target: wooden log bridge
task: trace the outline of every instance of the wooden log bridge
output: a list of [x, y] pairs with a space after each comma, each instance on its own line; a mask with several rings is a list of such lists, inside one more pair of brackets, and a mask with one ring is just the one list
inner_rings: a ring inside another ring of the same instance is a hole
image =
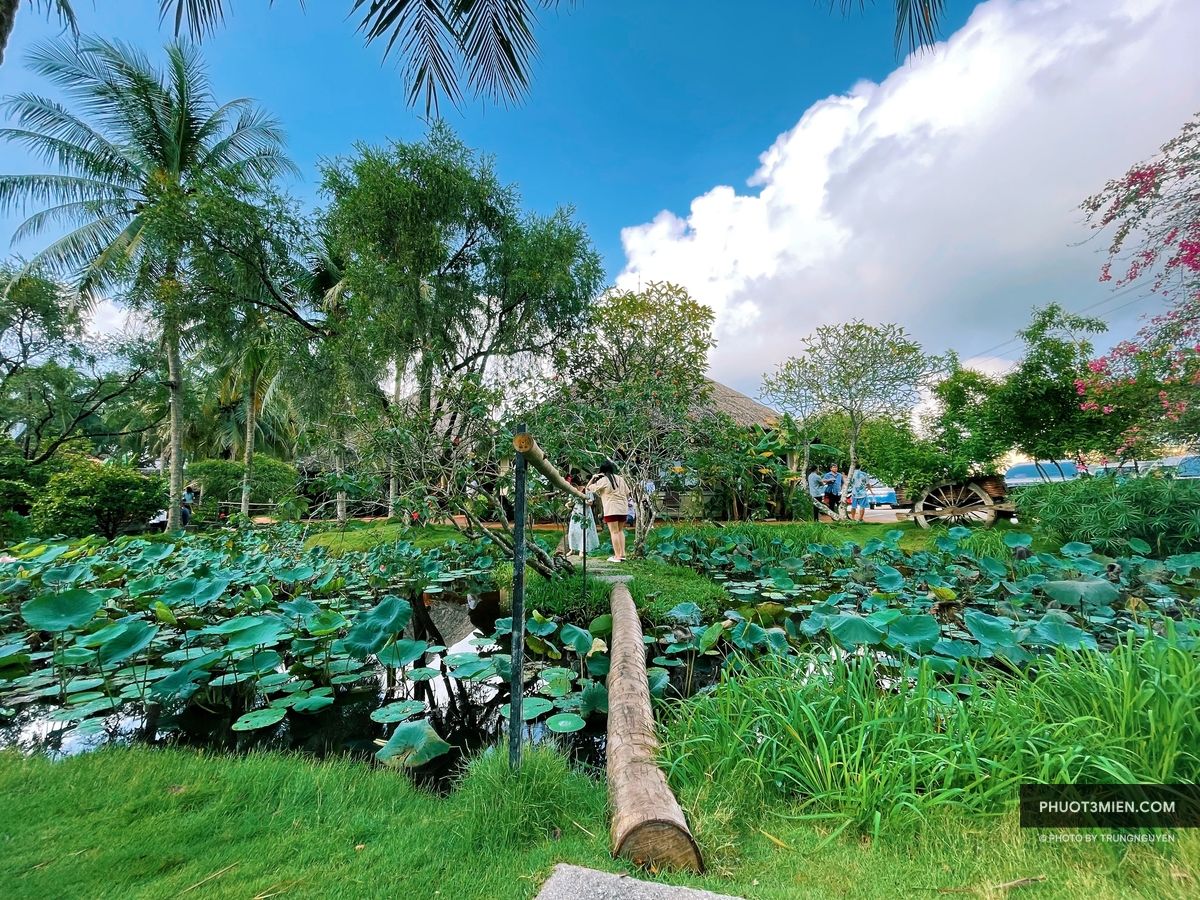
[[607, 743], [607, 774], [612, 811], [611, 841], [613, 855], [631, 860], [639, 866], [704, 871], [703, 859], [680, 807], [656, 761], [657, 743], [645, 659], [646, 653], [639, 616], [627, 585], [616, 583], [611, 594], [612, 629], [608, 680], [609, 708]]
[[[615, 582], [611, 594], [612, 631], [610, 645], [610, 667], [607, 679], [609, 706], [607, 741], [607, 775], [612, 812], [611, 843], [613, 856], [631, 860], [637, 865], [655, 869], [681, 869], [703, 872], [703, 859], [678, 803], [655, 759], [658, 749], [646, 667], [646, 652], [639, 615], [627, 585]], [[531, 434], [521, 431], [514, 436], [514, 449], [556, 489], [580, 500], [587, 495], [566, 481], [542, 451]]]
[[586, 499], [586, 495], [579, 489], [569, 483], [546, 457], [532, 435], [527, 432], [522, 432], [515, 435], [513, 441], [514, 449], [523, 456], [528, 464], [544, 476], [558, 490], [578, 499]]

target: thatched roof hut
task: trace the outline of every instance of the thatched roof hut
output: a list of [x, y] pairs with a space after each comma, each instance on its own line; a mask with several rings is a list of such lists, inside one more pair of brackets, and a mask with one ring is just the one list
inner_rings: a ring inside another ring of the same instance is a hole
[[707, 378], [709, 395], [704, 408], [697, 408], [693, 413], [698, 414], [712, 410], [728, 415], [738, 426], [747, 427], [760, 426], [766, 428], [774, 427], [780, 419], [780, 413], [773, 409], [734, 389]]

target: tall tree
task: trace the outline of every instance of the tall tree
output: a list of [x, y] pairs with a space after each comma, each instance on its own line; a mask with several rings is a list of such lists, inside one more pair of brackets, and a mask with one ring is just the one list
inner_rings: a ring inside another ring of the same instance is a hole
[[713, 316], [711, 308], [692, 299], [682, 286], [654, 281], [638, 291], [610, 291], [594, 305], [590, 326], [573, 334], [554, 353], [555, 377], [546, 384], [529, 416], [537, 425], [539, 439], [547, 453], [582, 473], [592, 473], [607, 456], [623, 467], [636, 509], [634, 554], [641, 555], [657, 514], [653, 496], [646, 489], [648, 482], [659, 484], [670, 470], [682, 465], [695, 443], [697, 420], [706, 417], [709, 384], [705, 376], [708, 353], [715, 344], [712, 334]]
[[[331, 199], [324, 226], [342, 262], [339, 282], [343, 303], [356, 323], [370, 323], [357, 347], [358, 354], [374, 364], [380, 381], [391, 371], [397, 379], [390, 406], [390, 432], [398, 436], [416, 420], [437, 428], [443, 439], [460, 438], [466, 412], [453, 404], [466, 382], [483, 383], [493, 365], [522, 354], [544, 354], [581, 326], [602, 278], [600, 263], [584, 229], [566, 208], [547, 216], [521, 214], [516, 188], [499, 183], [490, 160], [470, 151], [444, 124], [436, 124], [425, 142], [396, 143], [386, 149], [363, 147], [350, 159], [339, 160], [325, 168], [324, 187]], [[392, 502], [400, 495], [396, 458], [390, 460]]]
[[1024, 354], [1016, 369], [1007, 376], [992, 397], [996, 414], [994, 420], [997, 437], [1035, 460], [1055, 461], [1065, 457], [1078, 457], [1103, 443], [1103, 439], [1087, 412], [1080, 408], [1077, 382], [1085, 373], [1093, 351], [1088, 335], [1101, 333], [1107, 329], [1103, 320], [1068, 313], [1057, 303], [1034, 310], [1030, 323], [1018, 333], [1024, 343]]
[[4, 100], [2, 107], [15, 125], [0, 130], [0, 137], [23, 145], [59, 170], [54, 173], [0, 176], [0, 208], [41, 207], [16, 230], [14, 242], [40, 233], [53, 224], [72, 228], [38, 255], [39, 261], [74, 272], [80, 293], [91, 294], [121, 284], [131, 285], [130, 298], [152, 310], [161, 328], [170, 400], [170, 499], [168, 528], [178, 528], [183, 468], [182, 445], [185, 375], [181, 355], [181, 336], [190, 321], [202, 315], [187, 281], [188, 266], [206, 224], [195, 212], [203, 197], [235, 198], [293, 168], [282, 152], [283, 135], [277, 124], [245, 98], [218, 105], [195, 49], [183, 44], [168, 45], [164, 70], [156, 69], [145, 55], [122, 43], [84, 37], [79, 43], [60, 41], [38, 46], [30, 56], [33, 69], [59, 86], [77, 111], [48, 98], [24, 93]]
[[763, 377], [762, 396], [777, 409], [786, 414], [787, 420], [786, 425], [789, 431], [803, 447], [799, 468], [801, 473], [807, 474], [810, 461], [812, 441], [817, 437], [816, 421], [821, 409], [821, 403], [804, 366], [788, 361]]
[[775, 376], [776, 380], [811, 398], [822, 411], [842, 413], [846, 417], [849, 452], [849, 468], [852, 472], [858, 465], [858, 444], [864, 425], [868, 422], [910, 412], [919, 400], [921, 388], [929, 383], [941, 366], [941, 359], [927, 354], [900, 326], [892, 324], [871, 325], [858, 319], [843, 324], [823, 326], [802, 340], [802, 353], [782, 363]]
[[1172, 303], [1168, 312], [1151, 317], [1132, 340], [1122, 341], [1106, 354], [1090, 362], [1078, 385], [1080, 406], [1103, 432], [1119, 432], [1105, 449], [1122, 458], [1155, 451], [1165, 444], [1200, 444], [1200, 122], [1198, 113], [1150, 160], [1136, 164], [1083, 204], [1091, 225], [1112, 237], [1100, 279], [1121, 287], [1145, 284]]

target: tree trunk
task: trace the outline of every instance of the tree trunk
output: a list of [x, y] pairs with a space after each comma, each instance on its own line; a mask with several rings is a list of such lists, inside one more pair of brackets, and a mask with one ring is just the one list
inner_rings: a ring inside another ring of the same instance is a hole
[[[388, 516], [393, 518], [396, 514], [399, 491], [399, 483], [396, 460], [394, 454], [389, 453], [389, 481], [388, 504]], [[397, 355], [395, 361], [395, 379], [393, 391], [393, 411], [398, 412], [402, 397], [401, 381], [404, 367], [401, 356]]]
[[244, 516], [249, 518], [253, 460], [253, 453], [256, 433], [257, 415], [257, 404], [258, 400], [255, 386], [252, 381], [246, 390], [247, 398], [245, 443], [243, 457], [243, 471], [240, 512]]
[[655, 759], [658, 746], [646, 670], [646, 652], [639, 616], [626, 584], [614, 584], [611, 596], [612, 631], [611, 640], [611, 665], [608, 677], [609, 711], [607, 738], [607, 771], [612, 813], [611, 841], [614, 856], [629, 858], [636, 864], [657, 870], [667, 868], [703, 871], [703, 861], [680, 807]]
[[14, 27], [16, 15], [20, 4], [20, 0], [0, 0], [0, 65], [4, 60], [4, 54]]
[[656, 521], [656, 512], [649, 496], [639, 489], [633, 490], [636, 515], [634, 524], [635, 534], [635, 540], [634, 557], [639, 558], [645, 558], [648, 535], [653, 528]]
[[348, 520], [347, 508], [348, 504], [348, 495], [344, 488], [340, 484], [340, 480], [344, 472], [344, 466], [340, 449], [337, 454], [335, 463], [336, 467], [335, 471], [339, 478], [339, 488], [336, 495], [336, 502], [337, 520], [338, 524], [344, 525]]
[[847, 472], [843, 479], [843, 486], [841, 494], [842, 504], [843, 509], [849, 496], [850, 484], [850, 478], [857, 466], [857, 440], [859, 435], [858, 428], [851, 429], [849, 444], [849, 464]]
[[178, 531], [180, 527], [183, 488], [182, 419], [183, 379], [180, 351], [180, 337], [178, 323], [169, 311], [164, 322], [164, 341], [166, 348], [168, 371], [170, 450], [169, 477], [169, 497], [166, 532]]

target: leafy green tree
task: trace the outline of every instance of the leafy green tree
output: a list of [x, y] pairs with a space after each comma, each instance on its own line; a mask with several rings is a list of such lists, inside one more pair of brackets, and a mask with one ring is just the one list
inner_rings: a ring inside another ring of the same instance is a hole
[[934, 385], [932, 392], [935, 408], [923, 417], [924, 430], [943, 461], [945, 480], [960, 481], [973, 474], [992, 474], [996, 460], [1013, 448], [1000, 423], [1003, 413], [996, 396], [1004, 381], [963, 366], [952, 352], [948, 357], [948, 373]]
[[[401, 492], [397, 453], [386, 446], [389, 441], [406, 446], [462, 446], [467, 425], [455, 399], [465, 390], [483, 389], [495, 369], [521, 356], [545, 354], [579, 328], [602, 281], [602, 268], [583, 227], [564, 208], [547, 217], [522, 214], [516, 189], [500, 183], [489, 160], [468, 149], [444, 124], [437, 124], [424, 142], [397, 143], [386, 149], [362, 147], [353, 158], [335, 161], [324, 169], [324, 188], [332, 200], [323, 225], [330, 248], [339, 257], [338, 302], [358, 331], [349, 336], [358, 365], [374, 369], [376, 382], [390, 374], [395, 382], [383, 425], [374, 442], [390, 469], [389, 503], [394, 506]], [[428, 441], [409, 433], [417, 424], [437, 431]], [[447, 465], [459, 454], [444, 452]]]
[[890, 419], [910, 413], [920, 399], [920, 389], [929, 384], [942, 365], [941, 358], [928, 355], [900, 326], [892, 324], [872, 325], [858, 319], [845, 323], [823, 326], [802, 340], [802, 352], [780, 364], [774, 379], [791, 390], [812, 398], [812, 403], [822, 414], [841, 413], [847, 422], [846, 442], [851, 472], [857, 467], [860, 438], [867, 423], [882, 419]]
[[1093, 418], [1081, 409], [1076, 383], [1085, 373], [1094, 350], [1088, 336], [1107, 330], [1103, 320], [1068, 313], [1057, 303], [1034, 310], [1030, 324], [1018, 333], [1024, 343], [1023, 358], [992, 395], [996, 440], [1015, 448], [1032, 459], [1054, 461], [1066, 457], [1079, 457], [1107, 442]]
[[572, 335], [554, 354], [555, 375], [539, 396], [530, 417], [544, 450], [581, 473], [592, 473], [606, 457], [622, 465], [635, 502], [635, 553], [641, 555], [658, 513], [651, 494], [646, 491], [647, 483], [659, 484], [669, 471], [683, 466], [696, 442], [697, 420], [705, 417], [709, 384], [705, 376], [708, 352], [715, 344], [712, 336], [713, 314], [711, 308], [692, 299], [682, 286], [654, 281], [638, 291], [612, 291], [593, 306], [591, 326]]
[[14, 125], [0, 130], [0, 137], [24, 146], [61, 170], [55, 173], [0, 176], [0, 208], [42, 207], [17, 228], [14, 241], [38, 234], [53, 224], [72, 228], [38, 255], [38, 261], [76, 273], [79, 292], [90, 295], [114, 285], [131, 284], [130, 299], [152, 310], [161, 328], [170, 401], [170, 482], [169, 529], [178, 528], [182, 475], [183, 401], [186, 381], [181, 355], [181, 336], [188, 323], [204, 316], [188, 281], [188, 267], [206, 223], [196, 212], [199, 205], [237, 201], [255, 186], [293, 168], [281, 151], [282, 133], [277, 125], [245, 98], [217, 105], [195, 49], [177, 43], [166, 47], [166, 68], [159, 72], [143, 54], [121, 43], [87, 38], [43, 44], [30, 54], [33, 69], [59, 86], [79, 113], [51, 99], [27, 94], [9, 98], [2, 105]]
[[790, 360], [763, 376], [762, 395], [771, 404], [785, 414], [784, 426], [789, 434], [792, 446], [800, 449], [799, 471], [806, 474], [809, 469], [812, 443], [818, 437], [817, 421], [822, 408], [822, 402], [815, 391], [809, 368]]
[[30, 465], [43, 464], [75, 437], [88, 436], [99, 446], [111, 446], [125, 434], [119, 410], [128, 403], [158, 391], [150, 375], [154, 369], [146, 347], [136, 340], [90, 338], [84, 331], [84, 305], [79, 298], [37, 268], [0, 267], [0, 429], [18, 436], [23, 459]]

